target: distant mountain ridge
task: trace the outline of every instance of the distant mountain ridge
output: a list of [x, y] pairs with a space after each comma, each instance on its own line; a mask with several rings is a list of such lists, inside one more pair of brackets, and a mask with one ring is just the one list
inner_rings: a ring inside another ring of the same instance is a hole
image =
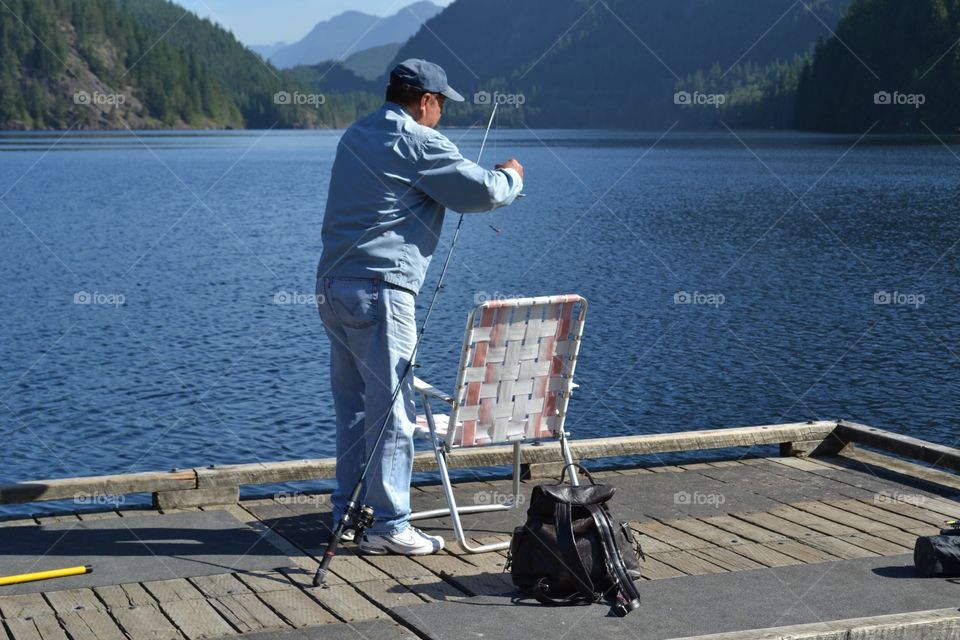
[[319, 23], [301, 40], [271, 52], [266, 57], [272, 64], [281, 69], [301, 65], [312, 65], [331, 60], [342, 61], [357, 53], [379, 46], [404, 42], [417, 33], [423, 23], [441, 12], [442, 8], [427, 0], [422, 0], [401, 9], [391, 16], [379, 17], [351, 10]]
[[[523, 107], [500, 110], [502, 118], [538, 127], [663, 128], [678, 120], [691, 126], [716, 125], [719, 110], [674, 104], [674, 93], [709, 90], [709, 77], [745, 102], [725, 108], [739, 109], [767, 90], [795, 81], [782, 65], [800, 66], [798, 58], [810, 55], [818, 39], [828, 37], [854, 0], [702, 0], [607, 0], [603, 3], [581, 0], [457, 0], [400, 48], [394, 61], [410, 57], [429, 57], [445, 67], [452, 85], [469, 98], [481, 90], [493, 96], [523, 95]], [[488, 107], [467, 104], [461, 122], [475, 122]], [[783, 113], [772, 119], [781, 124], [793, 114]]]
[[351, 55], [343, 61], [343, 66], [362, 78], [373, 81], [381, 77], [401, 47], [403, 43], [391, 43], [370, 48]]
[[276, 52], [288, 46], [288, 43], [282, 41], [269, 45], [249, 45], [249, 48], [266, 60], [267, 59]]
[[687, 128], [764, 128], [862, 132], [875, 125], [877, 131], [957, 131], [960, 108], [960, 0], [804, 0], [604, 0], [456, 0], [406, 42], [374, 46], [339, 60], [278, 70], [221, 28], [167, 0], [6, 0], [0, 15], [0, 129], [168, 128], [296, 128], [345, 126], [382, 103], [388, 68], [406, 57], [425, 57], [445, 66], [452, 85], [467, 97], [467, 103], [446, 103], [444, 126], [484, 123], [493, 101], [501, 103], [499, 126], [648, 129]]

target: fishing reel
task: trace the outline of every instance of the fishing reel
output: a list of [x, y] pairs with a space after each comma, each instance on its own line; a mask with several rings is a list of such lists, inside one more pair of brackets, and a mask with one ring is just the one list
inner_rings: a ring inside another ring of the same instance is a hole
[[354, 519], [355, 536], [358, 541], [363, 535], [365, 530], [373, 526], [375, 518], [374, 510], [371, 506], [363, 505]]

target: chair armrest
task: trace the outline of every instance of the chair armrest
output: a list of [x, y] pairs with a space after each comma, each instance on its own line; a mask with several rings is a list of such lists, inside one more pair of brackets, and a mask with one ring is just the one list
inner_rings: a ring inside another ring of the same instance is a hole
[[431, 397], [441, 400], [451, 405], [455, 402], [453, 397], [439, 390], [422, 380], [414, 376], [414, 386], [416, 391], [424, 396]]

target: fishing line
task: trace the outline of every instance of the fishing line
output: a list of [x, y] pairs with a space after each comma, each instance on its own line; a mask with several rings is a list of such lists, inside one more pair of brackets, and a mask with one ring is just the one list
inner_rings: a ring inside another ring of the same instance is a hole
[[[354, 517], [363, 484], [384, 438], [387, 422], [403, 386], [404, 381], [412, 367], [428, 322], [434, 308], [464, 220], [466, 214], [460, 213], [458, 222], [433, 295], [425, 315], [408, 361], [393, 393], [388, 410], [383, 419], [378, 436], [349, 499], [345, 510], [333, 532], [313, 580], [314, 587], [324, 584], [330, 562], [335, 555], [340, 538], [353, 516], [356, 535], [361, 536], [364, 530], [373, 524], [374, 514], [370, 507], [364, 506]], [[486, 127], [476, 162], [480, 163], [490, 130], [497, 112], [498, 104], [495, 103]]]

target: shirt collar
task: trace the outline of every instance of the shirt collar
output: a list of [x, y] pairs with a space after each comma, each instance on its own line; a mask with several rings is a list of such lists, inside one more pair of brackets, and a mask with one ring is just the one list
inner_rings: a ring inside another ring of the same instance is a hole
[[413, 116], [406, 108], [399, 104], [391, 101], [385, 101], [384, 108], [386, 109], [402, 115], [406, 118], [413, 120]]

